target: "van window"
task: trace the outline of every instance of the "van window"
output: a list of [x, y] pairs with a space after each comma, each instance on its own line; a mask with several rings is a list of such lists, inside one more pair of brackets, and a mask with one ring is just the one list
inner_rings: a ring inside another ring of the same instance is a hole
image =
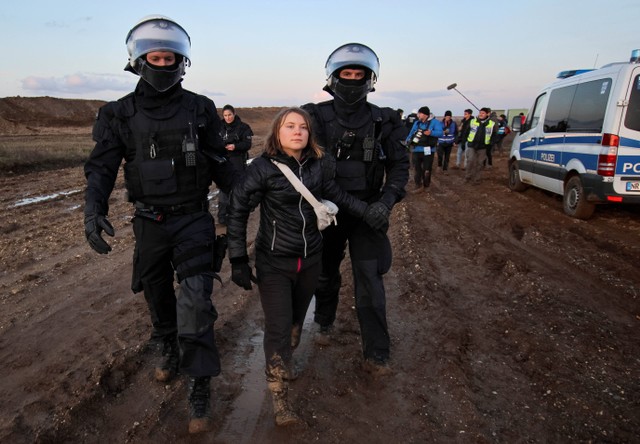
[[549, 103], [545, 117], [544, 125], [543, 129], [545, 133], [561, 132], [565, 132], [567, 128], [570, 110], [577, 86], [573, 85], [553, 90], [550, 95]]
[[551, 92], [543, 129], [545, 133], [565, 132], [601, 133], [611, 88], [612, 80], [607, 78], [582, 83], [557, 89]]
[[583, 83], [578, 85], [571, 107], [568, 119], [567, 132], [600, 133], [602, 129], [612, 84], [612, 80], [607, 78]]
[[633, 130], [640, 131], [640, 75], [636, 76], [632, 84], [631, 92], [629, 98], [629, 102], [624, 123], [626, 127]]
[[522, 132], [525, 132], [531, 129], [536, 128], [539, 122], [541, 113], [546, 103], [548, 95], [546, 93], [542, 93], [536, 100], [529, 115], [527, 116], [524, 128], [523, 127]]

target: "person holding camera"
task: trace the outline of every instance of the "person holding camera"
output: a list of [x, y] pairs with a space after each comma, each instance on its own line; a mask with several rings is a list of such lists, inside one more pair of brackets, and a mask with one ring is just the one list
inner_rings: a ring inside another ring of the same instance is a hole
[[430, 185], [433, 165], [433, 161], [439, 137], [443, 136], [444, 132], [442, 122], [438, 120], [432, 115], [428, 106], [423, 106], [418, 110], [417, 119], [414, 123], [405, 141], [406, 145], [410, 147], [412, 154], [412, 163], [414, 167], [414, 179], [415, 187], [414, 192], [420, 192], [427, 189]]
[[[223, 119], [220, 135], [227, 151], [227, 157], [235, 169], [239, 177], [243, 175], [246, 168], [246, 163], [248, 159], [248, 153], [252, 145], [253, 132], [250, 126], [242, 121], [236, 113], [235, 108], [228, 104], [223, 107], [223, 111], [222, 115]], [[218, 223], [225, 225], [226, 221], [227, 210], [229, 203], [229, 195], [221, 190], [218, 197]]]
[[[224, 157], [224, 146], [219, 136], [220, 122], [214, 103], [206, 97], [183, 89], [181, 83], [186, 67], [190, 65], [191, 38], [179, 24], [167, 17], [156, 15], [143, 18], [129, 32], [126, 39], [129, 61], [125, 69], [140, 77], [133, 93], [100, 107], [93, 129], [94, 147], [84, 168], [87, 183], [85, 195], [84, 222], [87, 242], [98, 253], [107, 255], [113, 248], [102, 238], [102, 232], [114, 237], [114, 229], [108, 219], [109, 201], [122, 161], [128, 198], [136, 208], [132, 224], [136, 242], [133, 257], [132, 292], [144, 292], [153, 328], [152, 338], [163, 344], [163, 361], [155, 370], [155, 379], [164, 384], [175, 378], [179, 372], [188, 376], [188, 400], [190, 411], [189, 433], [211, 431], [210, 380], [221, 372], [219, 354], [216, 346], [213, 327], [218, 315], [211, 299], [215, 275], [214, 252], [216, 241], [215, 225], [209, 210], [208, 194], [212, 179], [223, 191], [230, 191], [235, 176], [231, 166]], [[178, 295], [174, 289], [174, 275], [179, 283]]]
[[316, 293], [315, 322], [320, 325], [315, 343], [327, 345], [331, 343], [341, 284], [340, 264], [345, 257], [345, 249], [348, 243], [354, 282], [356, 312], [360, 327], [365, 370], [375, 375], [390, 374], [390, 342], [386, 314], [386, 297], [383, 276], [391, 267], [392, 251], [387, 232], [390, 214], [394, 205], [404, 197], [409, 165], [406, 149], [401, 142], [406, 137], [406, 130], [396, 111], [390, 108], [381, 108], [367, 101], [368, 93], [374, 90], [379, 71], [379, 59], [372, 49], [360, 43], [351, 43], [340, 46], [330, 54], [325, 64], [327, 80], [324, 90], [333, 96], [332, 100], [303, 106], [312, 116], [319, 142], [337, 162], [336, 182], [344, 191], [370, 204], [363, 219], [339, 212], [337, 226], [331, 226], [324, 231], [324, 246], [322, 260], [322, 271]]
[[[285, 173], [294, 175], [318, 201], [322, 198], [328, 199], [359, 220], [366, 214], [367, 204], [345, 192], [334, 182], [336, 163], [314, 140], [309, 114], [298, 107], [282, 110], [276, 117], [266, 140], [264, 153], [248, 165], [244, 180], [236, 185], [231, 195], [227, 228], [230, 261], [232, 268], [232, 281], [246, 290], [252, 289], [252, 281], [257, 283], [264, 314], [264, 347], [267, 383], [273, 399], [275, 421], [277, 425], [284, 426], [299, 422], [299, 417], [292, 409], [288, 399], [288, 381], [297, 378], [292, 363], [292, 354], [299, 343], [304, 319], [315, 290], [320, 272], [323, 240], [314, 206], [296, 188]], [[255, 243], [257, 279], [253, 276], [247, 252], [247, 226], [249, 215], [260, 204], [260, 221]]]

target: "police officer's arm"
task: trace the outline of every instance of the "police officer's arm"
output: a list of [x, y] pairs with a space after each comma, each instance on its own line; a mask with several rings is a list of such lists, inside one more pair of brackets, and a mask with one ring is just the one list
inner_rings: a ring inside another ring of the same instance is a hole
[[238, 141], [234, 142], [235, 147], [235, 151], [240, 152], [245, 152], [249, 151], [252, 145], [252, 140], [253, 134], [252, 130], [248, 124], [242, 123], [240, 126], [238, 133]]
[[85, 194], [85, 213], [87, 209], [107, 216], [109, 210], [108, 199], [114, 187], [119, 167], [124, 157], [125, 148], [116, 131], [111, 125], [114, 115], [112, 109], [113, 104], [109, 103], [99, 110], [93, 129], [92, 135], [95, 145], [84, 167], [84, 171], [87, 182], [87, 186]]
[[100, 109], [92, 133], [93, 139], [96, 143], [84, 168], [87, 185], [85, 193], [84, 224], [87, 241], [94, 250], [101, 254], [106, 254], [112, 249], [104, 240], [101, 235], [103, 231], [110, 236], [114, 236], [115, 232], [107, 217], [109, 209], [108, 200], [114, 186], [119, 168], [125, 153], [125, 148], [119, 137], [118, 132], [111, 123], [115, 122], [113, 108], [114, 104], [110, 103]]
[[[383, 203], [390, 209], [406, 195], [405, 187], [408, 181], [409, 175], [409, 159], [406, 149], [400, 142], [406, 136], [406, 128], [402, 124], [397, 113], [393, 112], [392, 118], [388, 124], [390, 126], [388, 135], [383, 137], [382, 144], [386, 158], [384, 162], [385, 168], [385, 182], [382, 188], [382, 194], [379, 200]], [[386, 131], [383, 127], [383, 135]]]

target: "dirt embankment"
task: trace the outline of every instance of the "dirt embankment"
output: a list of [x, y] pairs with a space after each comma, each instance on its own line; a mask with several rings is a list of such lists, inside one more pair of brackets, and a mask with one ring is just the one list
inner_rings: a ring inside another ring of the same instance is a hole
[[[89, 133], [98, 109], [107, 102], [98, 100], [64, 99], [49, 97], [17, 97], [0, 98], [0, 135], [23, 135], [76, 132], [81, 129]], [[275, 112], [281, 108], [275, 107], [254, 107], [250, 108], [236, 108], [237, 114], [245, 121], [251, 125], [255, 133], [259, 135], [266, 134], [270, 122]], [[222, 103], [217, 103], [218, 110], [221, 115]]]
[[[223, 286], [216, 286], [213, 297], [220, 316], [215, 328], [224, 371], [213, 383], [214, 432], [198, 437], [188, 437], [184, 380], [161, 386], [151, 376], [159, 351], [147, 341], [150, 330], [144, 299], [129, 290], [133, 238], [130, 221], [131, 209], [120, 180], [111, 199], [111, 217], [117, 237], [108, 239], [115, 250], [107, 256], [96, 255], [86, 244], [82, 227], [82, 168], [0, 178], [0, 375], [0, 442], [62, 442], [345, 443], [429, 442], [448, 443], [578, 442], [623, 443], [640, 442], [640, 279], [636, 268], [640, 260], [640, 220], [638, 207], [601, 206], [589, 222], [565, 217], [559, 198], [534, 189], [518, 194], [507, 190], [506, 155], [498, 155], [477, 186], [464, 184], [461, 171], [437, 172], [429, 192], [410, 195], [394, 208], [389, 233], [396, 257], [386, 278], [393, 375], [375, 379], [362, 370], [359, 331], [353, 307], [353, 283], [345, 260], [336, 338], [330, 347], [313, 344], [313, 324], [307, 324], [296, 358], [302, 373], [291, 389], [292, 402], [306, 422], [303, 427], [281, 430], [275, 428], [262, 374], [261, 313], [257, 290], [245, 292], [230, 282], [227, 262], [222, 271]], [[243, 119], [252, 124], [249, 114], [238, 110]]]

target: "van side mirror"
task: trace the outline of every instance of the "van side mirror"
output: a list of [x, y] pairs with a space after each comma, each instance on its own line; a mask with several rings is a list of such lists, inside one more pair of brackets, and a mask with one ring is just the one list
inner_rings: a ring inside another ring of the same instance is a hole
[[522, 129], [521, 121], [521, 117], [519, 115], [512, 117], [511, 128], [514, 132], [520, 132]]

